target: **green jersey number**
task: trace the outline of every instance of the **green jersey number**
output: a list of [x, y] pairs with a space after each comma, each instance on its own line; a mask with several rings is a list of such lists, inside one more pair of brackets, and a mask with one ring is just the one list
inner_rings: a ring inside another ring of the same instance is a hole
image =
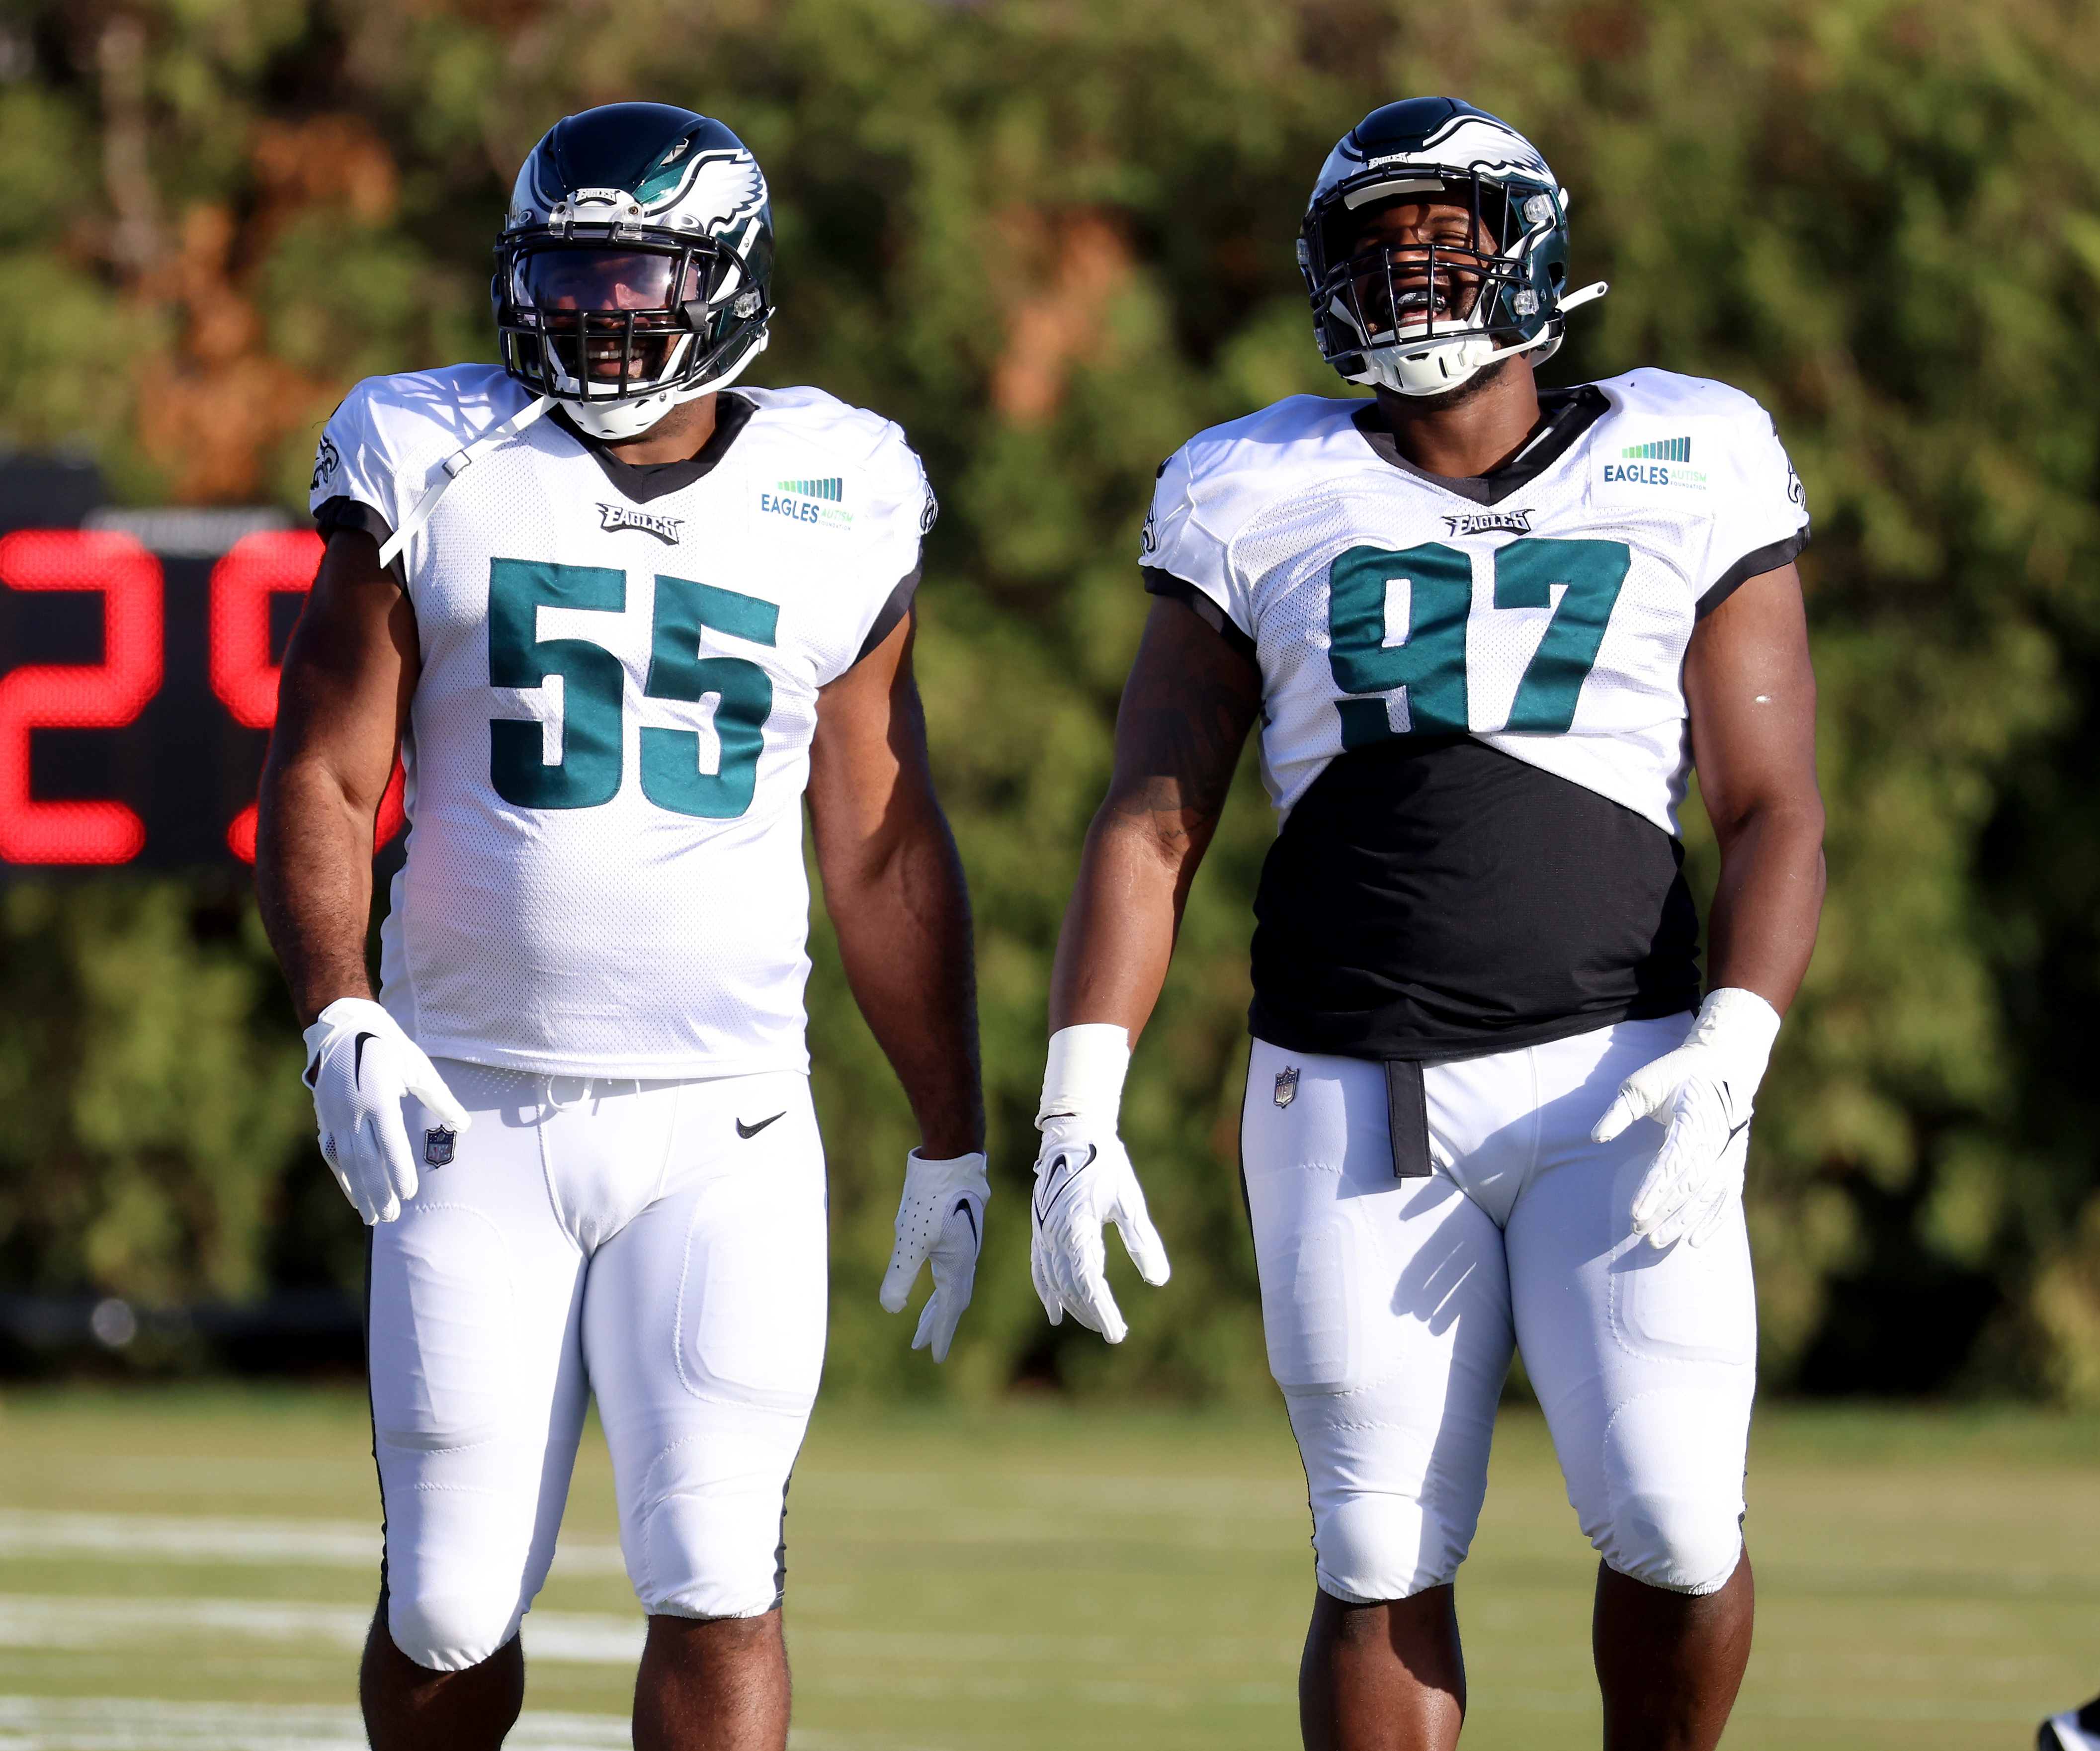
[[[1330, 577], [1330, 669], [1337, 686], [1349, 694], [1379, 694], [1406, 688], [1411, 734], [1463, 733], [1469, 728], [1466, 638], [1472, 594], [1472, 564], [1468, 554], [1440, 542], [1396, 552], [1365, 546], [1350, 549], [1333, 562]], [[1630, 565], [1630, 549], [1621, 542], [1523, 537], [1494, 551], [1493, 604], [1502, 609], [1547, 607], [1557, 583], [1564, 593], [1516, 691], [1506, 730], [1511, 733], [1562, 734], [1569, 730], [1582, 687], [1595, 663], [1604, 631]], [[1352, 698], [1337, 701], [1345, 749], [1394, 740], [1383, 698]], [[1405, 590], [1407, 632], [1401, 643], [1386, 644], [1388, 597], [1396, 585]]]
[[[491, 779], [497, 794], [517, 807], [541, 809], [587, 808], [610, 803], [622, 784], [624, 665], [611, 652], [586, 639], [538, 638], [537, 611], [543, 606], [618, 613], [626, 608], [626, 574], [611, 568], [492, 559], [488, 622], [490, 683], [497, 687], [534, 688], [558, 674], [562, 680], [562, 755], [553, 765], [545, 762], [540, 721], [498, 719], [491, 722]], [[695, 703], [715, 695], [714, 729], [721, 754], [715, 773], [700, 771], [699, 732], [643, 726], [639, 735], [642, 792], [651, 803], [674, 812], [705, 819], [735, 819], [749, 808], [773, 695], [770, 679], [761, 666], [743, 658], [699, 656], [699, 640], [704, 627], [770, 648], [776, 642], [778, 612], [775, 604], [689, 580], [657, 576], [651, 656], [645, 696]]]

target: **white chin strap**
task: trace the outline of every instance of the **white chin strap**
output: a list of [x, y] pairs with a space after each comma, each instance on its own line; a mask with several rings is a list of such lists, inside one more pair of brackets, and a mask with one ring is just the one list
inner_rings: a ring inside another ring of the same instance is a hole
[[400, 528], [380, 547], [378, 559], [382, 567], [390, 566], [426, 524], [454, 480], [481, 455], [526, 431], [555, 405], [552, 397], [541, 396], [511, 417], [443, 461], [437, 477], [428, 484]]
[[1542, 356], [1551, 356], [1561, 341], [1560, 316], [1605, 294], [1608, 283], [1600, 281], [1563, 297], [1555, 308], [1555, 320], [1529, 341], [1511, 347], [1498, 347], [1483, 333], [1462, 331], [1427, 347], [1417, 347], [1404, 340], [1368, 349], [1362, 354], [1365, 369], [1347, 380], [1376, 386], [1406, 396], [1440, 394], [1463, 384], [1488, 366], [1523, 352], [1542, 349]]
[[603, 441], [617, 441], [636, 437], [650, 429], [676, 405], [726, 387], [739, 377], [770, 343], [770, 331], [761, 330], [754, 343], [723, 372], [702, 382], [682, 386], [643, 397], [620, 400], [597, 400], [566, 396], [557, 398], [572, 422], [583, 431]]

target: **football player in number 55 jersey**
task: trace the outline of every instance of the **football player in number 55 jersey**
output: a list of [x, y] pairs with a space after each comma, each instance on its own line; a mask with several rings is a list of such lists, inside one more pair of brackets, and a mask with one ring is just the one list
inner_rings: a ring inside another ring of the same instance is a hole
[[[1148, 1281], [1167, 1268], [1115, 1124], [1128, 1050], [1160, 992], [1180, 907], [1251, 728], [1281, 825], [1258, 894], [1242, 1156], [1271, 1369], [1286, 1397], [1309, 1479], [1318, 1585], [1299, 1685], [1307, 1746], [1444, 1749], [1457, 1741], [1466, 1699], [1452, 1588], [1481, 1509], [1493, 1415], [1515, 1346], [1538, 1394], [1582, 1528], [1601, 1554], [1595, 1637], [1609, 1751], [1692, 1751], [1719, 1739], [1749, 1649], [1752, 1591], [1740, 1528], [1756, 1320], [1740, 1196], [1754, 1093], [1812, 948], [1824, 882], [1809, 654], [1795, 559], [1807, 538], [1805, 497], [1766, 413], [1727, 386], [1651, 369], [1560, 391], [1535, 383], [1569, 311], [1605, 289], [1567, 287], [1566, 194], [1533, 146], [1497, 118], [1448, 98], [1420, 98], [1378, 109], [1343, 139], [1320, 174], [1298, 245], [1324, 356], [1371, 400], [1297, 396], [1194, 438], [1162, 466], [1140, 558], [1154, 606], [1123, 701], [1110, 798], [1095, 820], [1058, 953], [1035, 1203], [1034, 1269], [1044, 1304], [1120, 1340], [1125, 1327], [1101, 1275], [1103, 1223], [1116, 1223]], [[1723, 855], [1704, 999], [1676, 818], [1694, 757]]]
[[[594, 1394], [611, 1447], [626, 1565], [649, 1621], [633, 1722], [637, 1747], [782, 1751], [789, 1704], [782, 1629], [784, 1492], [823, 1366], [827, 1299], [824, 1164], [808, 1088], [803, 803], [854, 994], [899, 1074], [919, 1121], [882, 1302], [898, 1311], [929, 1257], [935, 1285], [915, 1339], [942, 1362], [971, 1291], [986, 1195], [968, 909], [960, 862], [931, 785], [911, 655], [921, 540], [935, 512], [923, 470], [895, 425], [813, 389], [730, 389], [767, 339], [773, 236], [764, 177], [721, 122], [664, 105], [625, 103], [562, 121], [527, 159], [501, 228], [492, 293], [503, 361], [368, 380], [342, 405], [321, 438], [311, 490], [327, 551], [289, 652], [262, 796], [257, 875], [266, 919], [302, 1017], [324, 1156], [373, 1233], [368, 1327], [373, 1428], [386, 1532], [380, 1604], [362, 1667], [364, 1719], [377, 1751], [465, 1751], [501, 1744], [523, 1698], [520, 1624], [548, 1572], [588, 1398]], [[410, 833], [383, 929], [378, 1002], [364, 966], [373, 818], [399, 748]]]

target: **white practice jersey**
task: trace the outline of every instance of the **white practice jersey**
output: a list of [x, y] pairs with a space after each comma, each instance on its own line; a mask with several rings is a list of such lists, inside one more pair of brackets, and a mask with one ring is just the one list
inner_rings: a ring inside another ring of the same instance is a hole
[[[611, 465], [550, 418], [479, 456], [455, 482], [398, 564], [416, 616], [422, 665], [403, 749], [410, 832], [382, 935], [382, 1002], [430, 1055], [541, 1072], [670, 1079], [805, 1069], [807, 895], [801, 817], [819, 689], [845, 672], [907, 602], [933, 505], [920, 462], [896, 425], [814, 389], [739, 389], [721, 398], [721, 430], [697, 462], [642, 470]], [[399, 528], [449, 456], [520, 410], [530, 398], [497, 367], [468, 365], [364, 382], [329, 422], [312, 484], [315, 511], [344, 500]]]
[[1766, 412], [1751, 398], [1721, 383], [1644, 369], [1594, 386], [1605, 403], [1577, 438], [1528, 477], [1521, 455], [1503, 473], [1521, 483], [1489, 503], [1381, 456], [1354, 419], [1367, 403], [1301, 395], [1198, 436], [1164, 465], [1143, 539], [1142, 564], [1192, 586], [1252, 643], [1264, 679], [1262, 772], [1282, 816], [1341, 752], [1411, 735], [1461, 732], [1609, 798], [1674, 834], [1689, 763], [1681, 664], [1697, 617], [1745, 578], [1788, 562], [1806, 539], [1806, 498]]

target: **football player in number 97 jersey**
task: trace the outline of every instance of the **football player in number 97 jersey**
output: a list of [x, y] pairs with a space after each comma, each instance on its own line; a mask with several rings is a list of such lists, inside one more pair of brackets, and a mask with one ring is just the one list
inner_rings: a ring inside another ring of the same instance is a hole
[[[386, 1532], [381, 1601], [362, 1667], [365, 1721], [379, 1751], [498, 1745], [522, 1700], [521, 1621], [548, 1572], [588, 1396], [596, 1395], [612, 1457], [626, 1565], [649, 1621], [633, 1726], [640, 1748], [785, 1746], [783, 1496], [823, 1365], [827, 1295], [824, 1164], [808, 1088], [803, 804], [854, 994], [903, 1081], [919, 1122], [882, 1302], [898, 1311], [929, 1258], [934, 1284], [915, 1338], [942, 1362], [971, 1292], [986, 1194], [967, 901], [959, 860], [932, 788], [911, 656], [921, 541], [935, 513], [923, 469], [896, 426], [814, 389], [730, 389], [766, 342], [773, 237], [765, 183], [752, 157], [721, 122], [664, 105], [624, 103], [567, 117], [527, 159], [501, 228], [492, 292], [502, 360], [365, 381], [327, 424], [311, 487], [327, 551], [289, 652], [262, 800], [258, 873], [264, 914], [304, 1022], [323, 1154], [373, 1232], [368, 1328], [373, 1420]], [[410, 831], [382, 931], [378, 1002], [364, 966], [373, 819], [399, 749]]]
[[[1281, 826], [1258, 890], [1242, 1156], [1271, 1369], [1286, 1397], [1311, 1485], [1317, 1590], [1299, 1686], [1308, 1747], [1445, 1748], [1456, 1742], [1466, 1700], [1452, 1590], [1481, 1509], [1493, 1419], [1515, 1346], [1538, 1395], [1582, 1527], [1602, 1556], [1595, 1625], [1608, 1748], [1710, 1748], [1725, 1725], [1750, 1643], [1751, 1580], [1740, 1528], [1756, 1322], [1740, 1194], [1754, 1090], [1812, 949], [1824, 881], [1809, 655], [1795, 559], [1808, 533], [1804, 495], [1767, 414], [1727, 386], [1652, 369], [1559, 391], [1535, 382], [1570, 311], [1605, 290], [1568, 288], [1565, 192], [1531, 144], [1498, 119], [1449, 98], [1388, 104], [1349, 131], [1321, 170], [1298, 245], [1323, 355], [1370, 400], [1298, 396], [1195, 437], [1162, 466], [1140, 553], [1152, 613], [1123, 700], [1110, 797], [1094, 822], [1058, 952], [1034, 1210], [1034, 1274], [1045, 1306], [1120, 1340], [1126, 1328], [1102, 1276], [1104, 1223], [1116, 1223], [1145, 1280], [1163, 1282], [1168, 1263], [1115, 1126], [1129, 1047], [1158, 997], [1181, 903], [1251, 728]], [[1695, 756], [1723, 856], [1704, 998], [1676, 817]]]

